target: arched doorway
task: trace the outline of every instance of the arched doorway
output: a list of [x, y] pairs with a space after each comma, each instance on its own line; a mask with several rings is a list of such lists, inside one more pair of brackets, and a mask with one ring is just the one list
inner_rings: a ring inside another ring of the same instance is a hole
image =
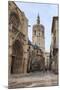
[[41, 66], [40, 65], [40, 61], [36, 60], [38, 59], [33, 59], [31, 62], [30, 68], [31, 72], [40, 71]]
[[12, 50], [13, 51], [12, 55], [12, 59], [11, 68], [11, 72], [12, 74], [16, 74], [21, 73], [21, 69], [23, 56], [23, 50], [22, 43], [20, 41], [16, 40], [13, 45]]

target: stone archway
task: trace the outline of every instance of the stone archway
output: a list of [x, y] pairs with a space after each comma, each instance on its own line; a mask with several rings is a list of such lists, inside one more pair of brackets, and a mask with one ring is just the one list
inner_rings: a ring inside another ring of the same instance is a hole
[[20, 41], [16, 40], [13, 45], [12, 50], [13, 54], [12, 52], [12, 57], [11, 70], [12, 75], [13, 74], [17, 74], [23, 72], [21, 70], [22, 64], [23, 54], [23, 50], [22, 43]]
[[31, 62], [30, 66], [30, 70], [31, 72], [40, 71], [40, 66], [41, 68], [40, 63], [41, 62], [37, 59], [33, 59]]

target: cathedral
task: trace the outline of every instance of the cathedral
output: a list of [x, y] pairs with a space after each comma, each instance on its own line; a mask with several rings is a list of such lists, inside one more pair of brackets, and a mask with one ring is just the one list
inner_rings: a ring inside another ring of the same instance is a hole
[[37, 22], [34, 26], [33, 24], [32, 35], [32, 43], [30, 40], [28, 44], [29, 46], [29, 54], [28, 63], [29, 61], [28, 68], [29, 66], [28, 71], [28, 72], [33, 71], [39, 71], [43, 70], [44, 72], [45, 66], [45, 40], [44, 31], [44, 27], [41, 23], [40, 25], [40, 18], [38, 14], [37, 18]]
[[36, 71], [44, 71], [45, 65], [45, 55], [44, 57], [45, 51], [45, 40], [44, 31], [44, 27], [41, 23], [40, 25], [40, 18], [38, 14], [37, 19], [37, 23], [33, 25], [32, 32], [32, 43], [28, 38], [28, 20], [23, 11], [21, 11], [13, 1], [9, 1], [8, 4], [9, 4], [8, 7], [8, 18], [9, 22], [8, 25], [9, 29], [8, 34], [8, 39], [9, 43], [8, 50], [8, 72], [9, 76], [13, 75], [17, 74], [15, 75], [25, 74]]
[[8, 16], [9, 20], [9, 62], [8, 60], [9, 67], [9, 71], [8, 69], [9, 72], [9, 76], [11, 74], [15, 74], [26, 73], [27, 72], [27, 68], [28, 54], [28, 50], [27, 52], [28, 46], [28, 20], [25, 15], [24, 12], [23, 12], [18, 8], [14, 2], [9, 2], [9, 8], [8, 6], [9, 11], [8, 15], [9, 14]]

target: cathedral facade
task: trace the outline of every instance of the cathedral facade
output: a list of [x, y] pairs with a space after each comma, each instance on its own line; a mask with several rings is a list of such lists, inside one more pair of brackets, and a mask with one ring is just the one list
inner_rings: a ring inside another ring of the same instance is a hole
[[44, 68], [45, 64], [45, 60], [44, 56], [45, 50], [45, 40], [44, 31], [44, 27], [41, 23], [40, 25], [40, 18], [38, 14], [37, 19], [37, 24], [35, 25], [33, 25], [32, 41], [32, 43], [28, 38], [28, 20], [25, 15], [23, 11], [20, 10], [14, 2], [10, 1], [8, 3], [8, 6], [9, 4], [8, 9], [9, 13], [8, 14], [9, 24], [8, 22], [9, 30], [9, 34], [8, 32], [9, 39], [8, 37], [9, 42], [8, 51], [8, 68], [9, 68], [8, 70], [9, 76], [16, 74], [17, 75], [23, 74], [35, 71], [39, 71], [44, 70], [45, 66]]
[[27, 48], [28, 50], [28, 20], [25, 15], [24, 12], [23, 12], [18, 8], [14, 2], [9, 2], [11, 1], [8, 2], [9, 6], [8, 8], [9, 14], [8, 12], [9, 26], [9, 55], [8, 53], [9, 59], [8, 64], [9, 68], [8, 72], [9, 70], [9, 75], [16, 74], [26, 73], [27, 71], [27, 67], [28, 53]]

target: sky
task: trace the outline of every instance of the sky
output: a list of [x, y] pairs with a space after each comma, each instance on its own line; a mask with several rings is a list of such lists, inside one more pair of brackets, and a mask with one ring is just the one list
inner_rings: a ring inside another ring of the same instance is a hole
[[58, 16], [58, 5], [56, 4], [48, 4], [38, 3], [34, 3], [20, 2], [15, 2], [16, 4], [20, 9], [21, 10], [25, 13], [25, 17], [26, 16], [28, 20], [28, 24], [32, 26], [30, 27], [28, 27], [28, 36], [31, 41], [32, 41], [32, 28], [35, 23], [36, 25], [37, 16], [39, 12], [40, 19], [40, 23], [44, 26], [45, 30], [44, 29], [45, 35], [45, 51], [48, 52], [50, 51], [51, 39], [51, 32], [52, 24], [53, 16]]

